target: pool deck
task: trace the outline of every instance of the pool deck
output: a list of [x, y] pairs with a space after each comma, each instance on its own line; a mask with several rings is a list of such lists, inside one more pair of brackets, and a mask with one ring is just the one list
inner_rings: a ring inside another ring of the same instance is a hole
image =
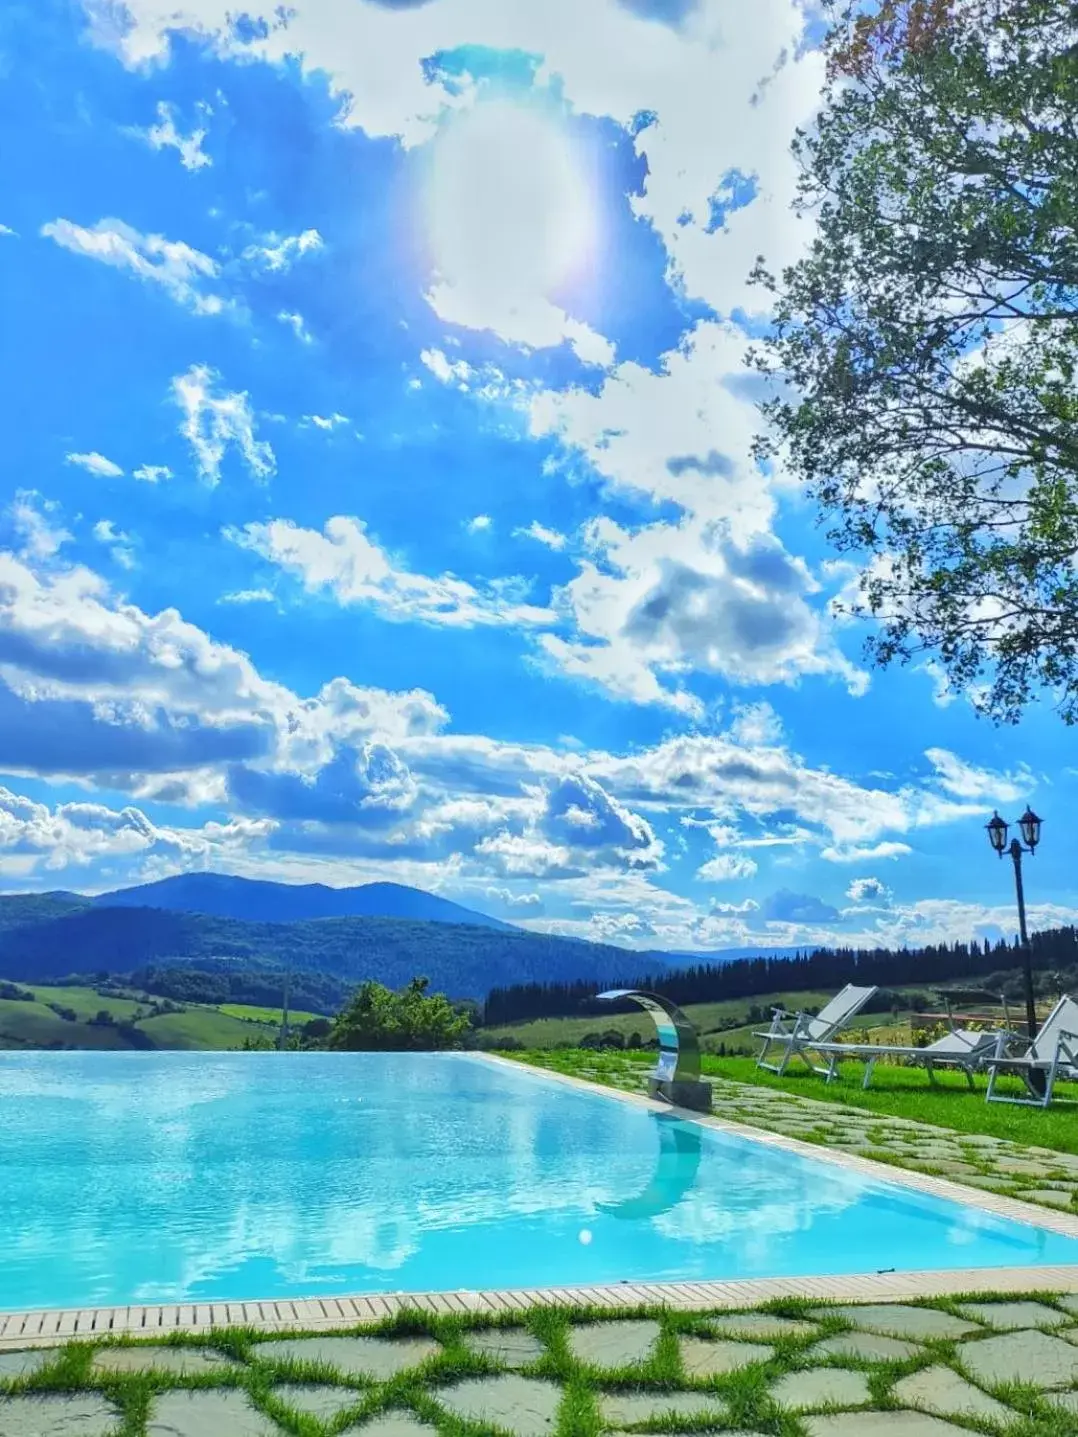
[[205, 1334], [216, 1328], [240, 1326], [262, 1331], [331, 1331], [380, 1322], [404, 1309], [422, 1309], [443, 1316], [521, 1312], [540, 1306], [586, 1306], [606, 1310], [659, 1306], [698, 1311], [749, 1308], [776, 1298], [799, 1297], [821, 1301], [877, 1303], [984, 1293], [1078, 1293], [1078, 1265], [1071, 1266], [961, 1269], [941, 1271], [688, 1283], [639, 1283], [597, 1286], [424, 1293], [382, 1293], [349, 1298], [287, 1301], [282, 1300], [0, 1313], [0, 1351], [115, 1336], [161, 1338], [171, 1334]]
[[[554, 1304], [587, 1306], [607, 1310], [656, 1306], [693, 1310], [748, 1308], [776, 1298], [802, 1297], [816, 1300], [877, 1303], [978, 1293], [1078, 1292], [1078, 1265], [958, 1269], [704, 1282], [624, 1282], [613, 1285], [417, 1293], [387, 1292], [348, 1297], [301, 1300], [269, 1300], [7, 1312], [0, 1311], [0, 1351], [111, 1336], [157, 1336], [206, 1333], [215, 1328], [239, 1325], [265, 1331], [344, 1329], [385, 1320], [403, 1308], [421, 1308], [439, 1315], [498, 1314]], [[866, 1158], [721, 1118], [673, 1108], [646, 1097], [545, 1070], [530, 1070], [493, 1055], [483, 1055], [486, 1061], [507, 1066], [517, 1073], [534, 1071], [537, 1080], [559, 1083], [657, 1112], [672, 1113], [710, 1128], [991, 1214], [1078, 1239], [1078, 1216], [1037, 1206], [930, 1175], [885, 1165]]]

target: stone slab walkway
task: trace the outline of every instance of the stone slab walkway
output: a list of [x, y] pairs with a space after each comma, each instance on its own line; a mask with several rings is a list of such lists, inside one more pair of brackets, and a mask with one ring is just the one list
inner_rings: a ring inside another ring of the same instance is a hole
[[295, 1333], [284, 1340], [242, 1329], [217, 1329], [196, 1339], [99, 1345], [76, 1341], [8, 1363], [0, 1377], [0, 1437], [366, 1437], [578, 1437], [631, 1432], [756, 1434], [761, 1437], [945, 1437], [964, 1433], [1064, 1437], [1078, 1412], [1078, 1290], [1059, 1295], [976, 1293], [933, 1303], [837, 1304], [790, 1299], [736, 1313], [654, 1308], [602, 1314], [555, 1306], [492, 1318], [424, 1313], [335, 1336]]

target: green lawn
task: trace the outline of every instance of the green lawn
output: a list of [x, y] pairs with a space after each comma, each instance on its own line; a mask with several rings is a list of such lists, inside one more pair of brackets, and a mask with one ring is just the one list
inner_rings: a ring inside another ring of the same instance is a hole
[[[782, 1079], [756, 1068], [754, 1058], [717, 1058], [704, 1055], [701, 1064], [703, 1074], [749, 1085], [782, 1090], [807, 1098], [839, 1104], [972, 1134], [981, 1134], [1069, 1153], [1078, 1153], [1078, 1084], [1057, 1084], [1058, 1102], [1046, 1110], [985, 1103], [986, 1079], [978, 1076], [974, 1093], [960, 1074], [940, 1074], [934, 1089], [922, 1069], [877, 1064], [870, 1089], [861, 1089], [862, 1065], [853, 1063], [840, 1066], [840, 1078], [829, 1085], [805, 1068], [792, 1068]], [[508, 1053], [504, 1056], [572, 1075], [585, 1075], [613, 1086], [643, 1089], [655, 1055], [575, 1050]]]
[[1078, 1084], [1056, 1084], [1057, 1103], [1045, 1110], [985, 1102], [986, 1077], [976, 1075], [974, 1092], [960, 1073], [940, 1073], [932, 1086], [924, 1069], [877, 1064], [869, 1090], [862, 1090], [863, 1066], [856, 1063], [840, 1065], [838, 1080], [830, 1084], [808, 1070], [790, 1071], [782, 1078], [757, 1069], [754, 1058], [704, 1059], [705, 1072], [740, 1082], [780, 1089], [809, 1097], [969, 1133], [981, 1134], [1078, 1154]]

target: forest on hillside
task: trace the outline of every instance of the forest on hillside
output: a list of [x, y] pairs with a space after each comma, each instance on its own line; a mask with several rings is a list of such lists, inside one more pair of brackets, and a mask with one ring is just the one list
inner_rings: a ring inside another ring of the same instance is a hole
[[[610, 986], [658, 990], [680, 1005], [719, 1001], [793, 990], [836, 991], [849, 982], [889, 989], [951, 981], [980, 980], [1020, 964], [1020, 946], [1002, 939], [929, 945], [920, 948], [860, 950], [845, 948], [822, 948], [790, 958], [756, 958], [715, 965], [700, 965], [662, 973], [648, 972], [625, 978]], [[484, 1004], [484, 1025], [491, 1026], [543, 1017], [620, 1011], [608, 1003], [595, 1003], [596, 983], [582, 979], [572, 982], [547, 982], [492, 989]], [[1063, 972], [1078, 968], [1078, 928], [1067, 926], [1031, 936], [1031, 960], [1035, 970]]]
[[277, 967], [330, 975], [352, 987], [370, 978], [399, 989], [417, 975], [427, 976], [435, 989], [455, 998], [482, 998], [498, 983], [612, 979], [628, 961], [624, 949], [513, 929], [500, 930], [463, 924], [389, 918], [358, 917], [263, 923], [151, 908], [91, 907], [60, 900], [30, 904], [11, 897], [0, 897], [0, 977], [16, 981], [54, 982], [74, 974], [128, 974], [153, 965], [201, 966], [208, 961], [263, 971]]

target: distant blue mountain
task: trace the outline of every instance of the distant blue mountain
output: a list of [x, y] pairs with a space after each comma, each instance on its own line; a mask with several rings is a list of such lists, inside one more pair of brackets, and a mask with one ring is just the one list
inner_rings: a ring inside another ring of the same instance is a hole
[[383, 881], [339, 889], [320, 884], [296, 885], [211, 873], [189, 873], [99, 895], [90, 900], [95, 906], [152, 908], [257, 922], [286, 923], [326, 918], [359, 917], [393, 918], [509, 930], [513, 926], [416, 888]]

